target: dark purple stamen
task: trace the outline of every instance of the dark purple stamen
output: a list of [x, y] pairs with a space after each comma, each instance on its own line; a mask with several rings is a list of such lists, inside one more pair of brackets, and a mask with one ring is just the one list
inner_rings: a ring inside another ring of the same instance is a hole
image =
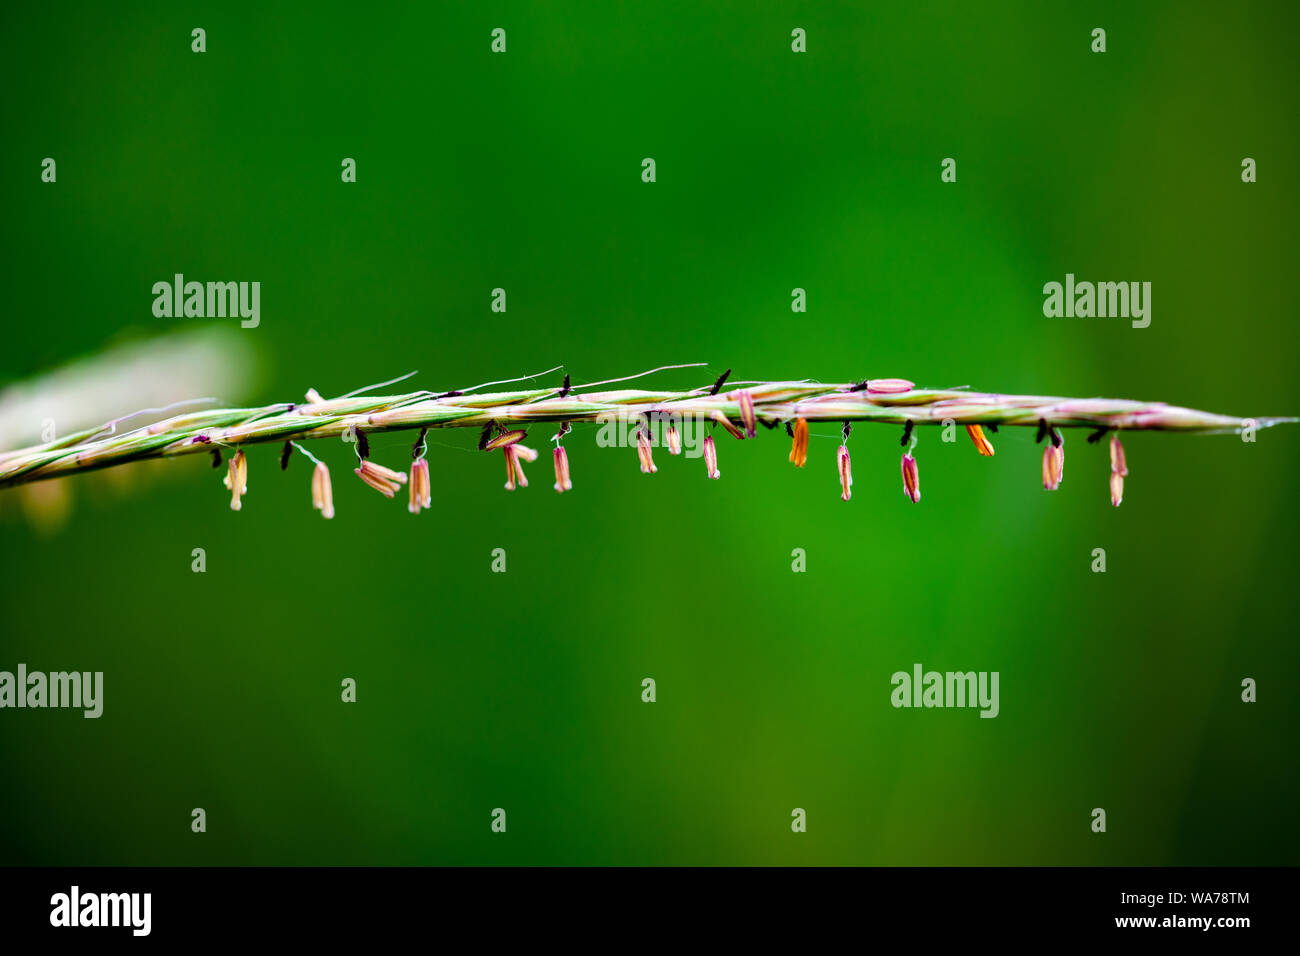
[[412, 456], [413, 460], [418, 459], [423, 449], [429, 428], [425, 425], [421, 430], [417, 439], [412, 447]]

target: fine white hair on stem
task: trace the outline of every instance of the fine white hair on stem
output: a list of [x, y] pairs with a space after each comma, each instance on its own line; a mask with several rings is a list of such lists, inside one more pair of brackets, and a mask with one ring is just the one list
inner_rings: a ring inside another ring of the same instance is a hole
[[564, 368], [562, 364], [541, 372], [504, 380], [486, 382], [480, 384], [459, 389], [456, 391], [465, 392], [475, 391], [481, 388], [497, 385], [507, 384], [539, 378], [540, 376], [552, 373]]
[[[559, 365], [540, 372], [508, 379], [482, 383], [452, 390], [451, 395], [461, 395], [470, 393], [489, 386], [508, 384], [530, 380], [562, 369], [564, 365]], [[400, 377], [350, 392], [339, 398], [348, 398], [353, 397], [362, 392], [392, 384], [408, 379], [418, 373], [414, 371]], [[414, 394], [421, 399], [442, 394], [428, 389], [423, 389]]]
[[362, 393], [375, 389], [385, 387], [408, 379], [418, 374], [418, 370], [414, 370], [406, 374], [383, 382], [376, 383], [359, 388], [337, 397], [340, 399], [350, 398]]
[[90, 437], [93, 438], [103, 434], [116, 434], [116, 426], [122, 422], [140, 415], [165, 412], [189, 405], [207, 403], [218, 403], [220, 399], [213, 397], [196, 398], [180, 400], [163, 406], [145, 408], [117, 418], [107, 422]]
[[[732, 381], [728, 379], [723, 388], [724, 391], [738, 386], [751, 385], [770, 385], [774, 383], [762, 380]], [[814, 384], [816, 380], [810, 379], [803, 379], [801, 380], [789, 380], [780, 384]]]
[[707, 362], [698, 362], [664, 366], [620, 378], [615, 378], [573, 386], [572, 390], [627, 381], [642, 377], [662, 371], [707, 366]]

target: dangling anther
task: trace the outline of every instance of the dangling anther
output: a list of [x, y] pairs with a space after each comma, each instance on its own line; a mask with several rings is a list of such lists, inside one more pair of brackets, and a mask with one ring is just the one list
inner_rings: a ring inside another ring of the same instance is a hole
[[709, 413], [711, 422], [721, 425], [736, 439], [743, 439], [745, 437], [743, 432], [726, 417], [722, 412], [715, 409]]

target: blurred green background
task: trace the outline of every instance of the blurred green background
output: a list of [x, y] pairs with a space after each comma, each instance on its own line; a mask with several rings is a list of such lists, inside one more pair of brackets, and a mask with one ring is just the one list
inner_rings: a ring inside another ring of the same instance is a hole
[[[415, 518], [352, 479], [344, 444], [314, 448], [334, 469], [336, 520], [310, 510], [306, 462], [279, 474], [275, 445], [250, 450], [250, 493], [238, 515], [205, 460], [170, 462], [127, 484], [92, 475], [68, 481], [74, 509], [62, 531], [40, 533], [0, 491], [0, 669], [105, 671], [105, 713], [0, 710], [0, 862], [52, 864], [984, 864], [1251, 864], [1299, 862], [1295, 624], [1300, 430], [1274, 429], [1248, 445], [1232, 437], [1130, 436], [1126, 503], [1109, 506], [1106, 452], [1072, 432], [1063, 488], [1045, 494], [1031, 432], [1002, 430], [993, 460], [920, 432], [921, 505], [900, 495], [897, 430], [863, 424], [853, 433], [854, 499], [839, 501], [833, 427], [815, 427], [808, 468], [791, 468], [784, 434], [720, 446], [722, 480], [706, 481], [702, 462], [659, 456], [657, 477], [640, 476], [633, 450], [597, 449], [592, 427], [568, 438], [575, 492], [557, 497], [543, 459], [528, 490], [505, 494], [500, 458], [473, 451], [474, 435], [444, 431], [431, 439], [435, 511]], [[1046, 3], [203, 4], [7, 4], [0, 33], [0, 195], [6, 308], [0, 384], [26, 380], [74, 358], [179, 329], [224, 325], [257, 355], [258, 381], [230, 404], [298, 400], [310, 385], [331, 396], [417, 368], [419, 387], [451, 388], [565, 364], [578, 383], [677, 362], [710, 363], [657, 381], [692, 387], [733, 366], [736, 379], [906, 377], [928, 386], [1156, 399], [1243, 416], [1300, 413], [1296, 375], [1297, 101], [1294, 4]], [[889, 676], [913, 665], [1001, 673], [1001, 715], [892, 709]], [[153, 318], [151, 284], [173, 276], [262, 282], [262, 325]], [[1042, 316], [1043, 283], [1078, 278], [1153, 282], [1152, 326]], [[375, 436], [375, 459], [400, 466], [412, 435]], [[1240, 702], [1242, 678], [1259, 681], [1259, 703]], [[1108, 833], [1090, 832], [1091, 808], [1107, 809]], [[358, 681], [358, 703], [340, 703], [342, 678]], [[791, 314], [792, 288], [807, 289], [808, 313]], [[341, 158], [357, 159], [357, 183], [340, 182]], [[508, 313], [488, 310], [494, 287], [507, 289]], [[507, 29], [507, 54], [489, 52], [494, 27]], [[957, 159], [957, 183], [940, 183], [942, 158]], [[807, 54], [790, 52], [792, 28], [807, 30]], [[207, 810], [207, 833], [190, 832], [192, 807]], [[508, 573], [488, 572], [496, 547], [507, 549]], [[39, 181], [45, 156], [57, 159], [57, 184]], [[808, 833], [790, 832], [794, 807], [808, 811]], [[207, 53], [191, 53], [191, 28], [206, 29]], [[658, 702], [641, 703], [642, 678], [657, 680]], [[495, 807], [507, 809], [507, 834], [488, 828]], [[1107, 29], [1107, 53], [1089, 52], [1096, 26]], [[1258, 161], [1258, 183], [1239, 178], [1245, 156]], [[657, 183], [641, 182], [642, 158], [657, 160]], [[190, 572], [194, 547], [207, 550], [207, 573]], [[791, 573], [793, 548], [807, 550], [807, 573]], [[1089, 571], [1097, 547], [1107, 550], [1108, 573]]]

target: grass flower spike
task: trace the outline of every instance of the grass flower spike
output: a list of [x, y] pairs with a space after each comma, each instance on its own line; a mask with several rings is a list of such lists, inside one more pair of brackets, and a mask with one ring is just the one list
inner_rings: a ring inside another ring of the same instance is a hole
[[[1092, 445], [1109, 433], [1112, 503], [1122, 502], [1127, 466], [1117, 431], [1159, 430], [1192, 434], [1250, 434], [1297, 418], [1234, 417], [1159, 402], [983, 393], [964, 388], [929, 389], [900, 378], [879, 378], [834, 385], [811, 379], [756, 382], [722, 393], [730, 369], [709, 383], [682, 390], [607, 388], [651, 372], [585, 384], [543, 385], [537, 380], [551, 371], [459, 388], [376, 395], [363, 388], [333, 399], [311, 392], [307, 403], [284, 402], [262, 407], [191, 409], [129, 429], [119, 427], [130, 415], [37, 445], [0, 453], [0, 489], [153, 459], [205, 455], [220, 468], [223, 449], [229, 449], [224, 482], [237, 512], [247, 491], [248, 447], [262, 443], [278, 446], [282, 468], [290, 464], [292, 447], [313, 460], [312, 503], [327, 518], [334, 513], [328, 468], [303, 447], [308, 442], [354, 437], [360, 465], [354, 471], [363, 482], [391, 499], [402, 486], [410, 483], [408, 508], [414, 513], [432, 505], [426, 437], [430, 429], [476, 428], [479, 449], [501, 450], [506, 461], [507, 489], [528, 485], [522, 465], [537, 459], [537, 452], [522, 444], [528, 429], [540, 423], [558, 423], [557, 442], [577, 424], [638, 423], [635, 439], [643, 473], [655, 473], [650, 436], [657, 420], [670, 455], [682, 455], [688, 442], [701, 442], [709, 479], [719, 479], [716, 442], [706, 426], [720, 426], [735, 438], [756, 437], [756, 425], [786, 422], [792, 443], [788, 460], [800, 468], [806, 463], [812, 422], [843, 423], [845, 442], [852, 422], [903, 426], [903, 486], [909, 500], [919, 501], [919, 478], [911, 451], [919, 428], [957, 424], [964, 426], [982, 457], [994, 453], [985, 432], [1007, 427], [1037, 428], [1039, 442], [1051, 435], [1042, 463], [1044, 488], [1059, 489], [1064, 469], [1063, 429], [1090, 428]], [[409, 476], [370, 461], [370, 435], [418, 428]], [[554, 456], [557, 492], [571, 489], [567, 453], [557, 445]], [[837, 457], [843, 499], [849, 500], [852, 482], [847, 446], [843, 441]], [[529, 388], [492, 392], [484, 388], [528, 380]]]

